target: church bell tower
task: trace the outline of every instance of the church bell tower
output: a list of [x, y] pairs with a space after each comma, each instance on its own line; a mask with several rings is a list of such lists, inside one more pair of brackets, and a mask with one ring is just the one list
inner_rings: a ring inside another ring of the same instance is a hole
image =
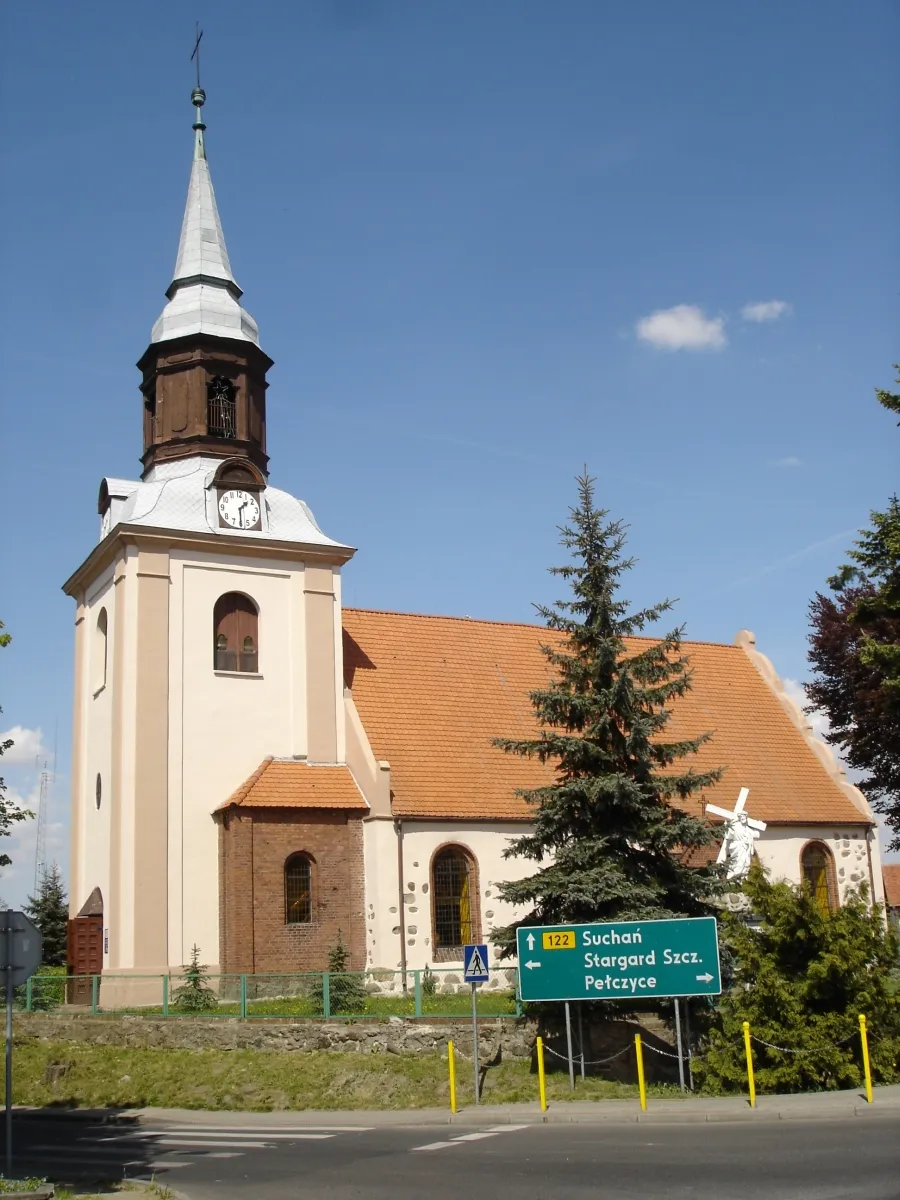
[[[244, 928], [243, 892], [225, 887], [218, 833], [243, 837], [250, 826], [215, 814], [266, 759], [336, 767], [344, 763], [344, 707], [341, 664], [340, 570], [354, 549], [326, 536], [304, 501], [270, 484], [266, 443], [266, 375], [273, 362], [260, 347], [258, 329], [232, 273], [207, 162], [203, 108], [206, 97], [199, 85], [191, 92], [194, 111], [191, 173], [174, 274], [139, 365], [143, 403], [142, 478], [105, 477], [99, 486], [99, 541], [63, 587], [76, 603], [70, 889], [73, 919], [83, 934], [84, 956], [72, 970], [104, 975], [104, 1004], [151, 1003], [161, 975], [187, 962], [196, 943], [214, 975], [227, 929]], [[284, 962], [299, 962], [298, 951], [285, 933]]]
[[259, 346], [257, 322], [240, 304], [242, 292], [232, 273], [206, 157], [202, 111], [206, 96], [198, 85], [191, 94], [195, 109], [193, 162], [174, 275], [166, 294], [169, 301], [153, 327], [151, 344], [137, 364], [142, 373], [143, 419], [143, 479], [152, 478], [157, 465], [199, 455], [248, 461], [264, 474], [267, 470], [265, 397], [267, 370], [274, 364]]

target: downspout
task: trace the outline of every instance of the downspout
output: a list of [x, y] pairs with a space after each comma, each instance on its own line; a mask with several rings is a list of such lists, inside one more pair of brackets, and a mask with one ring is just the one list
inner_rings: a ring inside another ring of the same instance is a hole
[[[870, 888], [870, 907], [874, 907], [876, 903], [874, 873], [873, 868], [871, 846], [871, 839], [873, 835], [873, 826], [866, 829], [866, 847]], [[887, 906], [885, 903], [884, 910], [885, 921], [887, 924]]]
[[402, 820], [398, 817], [394, 818], [394, 827], [397, 838], [398, 905], [400, 938], [400, 968], [402, 975], [402, 983], [403, 993], [407, 992], [406, 926], [405, 920], [404, 877], [403, 838]]

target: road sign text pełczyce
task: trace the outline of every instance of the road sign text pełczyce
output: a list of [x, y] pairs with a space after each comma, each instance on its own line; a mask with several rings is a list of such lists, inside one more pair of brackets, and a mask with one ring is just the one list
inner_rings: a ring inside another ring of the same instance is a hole
[[517, 939], [521, 1000], [542, 1001], [718, 995], [721, 987], [716, 918], [710, 917], [518, 928]]

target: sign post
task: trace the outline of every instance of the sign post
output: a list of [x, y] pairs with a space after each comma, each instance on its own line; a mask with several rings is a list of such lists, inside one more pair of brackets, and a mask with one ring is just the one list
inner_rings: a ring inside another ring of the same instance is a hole
[[710, 917], [538, 927], [520, 927], [517, 931], [520, 989], [522, 1001], [565, 1001], [595, 999], [636, 999], [721, 994], [721, 983], [716, 918]]
[[680, 1005], [678, 997], [674, 999], [675, 1024], [676, 1032], [676, 1045], [678, 1061], [680, 1089], [683, 1094], [686, 1090], [685, 1079]]
[[570, 1005], [568, 1000], [565, 1004], [565, 1015], [567, 1046], [567, 1052], [570, 1087], [571, 1092], [575, 1090], [574, 1066], [573, 1055], [572, 1035]]
[[474, 1093], [476, 1106], [480, 1104], [479, 1087], [479, 1057], [477, 1015], [477, 984], [489, 981], [487, 946], [482, 944], [464, 946], [464, 981], [471, 983], [473, 1032]]
[[0, 956], [5, 977], [6, 1012], [5, 1083], [5, 1141], [6, 1179], [12, 1178], [12, 1021], [14, 989], [28, 979], [40, 966], [42, 951], [42, 938], [39, 930], [23, 913], [15, 910], [6, 910], [0, 932]]

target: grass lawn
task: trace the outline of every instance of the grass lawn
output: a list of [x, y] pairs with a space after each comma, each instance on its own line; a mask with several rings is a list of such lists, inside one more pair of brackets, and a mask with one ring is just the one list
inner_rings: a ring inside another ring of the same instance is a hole
[[[394, 1109], [449, 1106], [447, 1060], [439, 1053], [375, 1054], [323, 1051], [307, 1052], [140, 1049], [23, 1039], [15, 1047], [13, 1089], [15, 1103], [28, 1106], [135, 1107], [149, 1106], [221, 1110]], [[510, 1060], [488, 1070], [482, 1097], [486, 1103], [538, 1102], [538, 1082], [528, 1063]], [[637, 1087], [590, 1078], [576, 1086], [575, 1099], [637, 1098]], [[472, 1063], [457, 1057], [458, 1102], [461, 1106], [473, 1102]], [[571, 1099], [566, 1072], [554, 1073], [547, 1078], [549, 1099], [559, 1101]], [[679, 1095], [676, 1088], [651, 1088], [651, 1094]], [[65, 1070], [48, 1072], [50, 1064], [62, 1064]]]

